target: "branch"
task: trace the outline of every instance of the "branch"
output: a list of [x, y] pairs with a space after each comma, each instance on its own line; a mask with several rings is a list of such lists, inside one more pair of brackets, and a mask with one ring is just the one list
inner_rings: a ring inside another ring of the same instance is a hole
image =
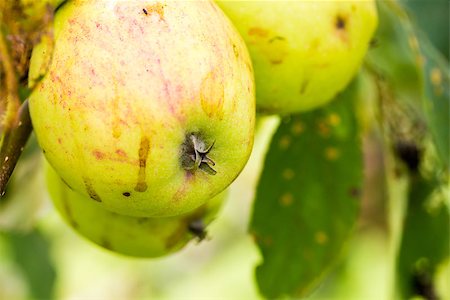
[[0, 197], [4, 195], [6, 191], [6, 187], [10, 177], [25, 146], [32, 131], [32, 125], [29, 113], [28, 99], [22, 105], [17, 115], [16, 121], [12, 127], [6, 128], [0, 150]]
[[6, 131], [13, 126], [16, 120], [17, 116], [17, 112], [20, 106], [20, 102], [18, 94], [19, 89], [18, 86], [18, 82], [14, 66], [9, 51], [8, 46], [5, 40], [4, 34], [0, 32], [0, 56], [2, 65], [4, 69], [5, 76], [6, 92], [6, 101], [7, 99], [5, 118], [3, 119], [5, 130]]

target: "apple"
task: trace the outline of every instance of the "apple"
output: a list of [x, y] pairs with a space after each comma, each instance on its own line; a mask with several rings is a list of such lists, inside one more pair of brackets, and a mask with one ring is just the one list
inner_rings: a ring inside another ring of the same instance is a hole
[[[251, 62], [245, 44], [238, 33], [220, 9], [212, 1], [86, 0], [67, 2], [57, 10], [54, 22], [54, 43], [47, 38], [34, 48], [30, 68], [30, 84], [38, 83], [30, 99], [30, 112], [37, 139], [49, 163], [70, 187], [110, 211], [136, 217], [168, 217], [188, 213], [224, 190], [239, 174], [248, 160], [253, 144], [255, 113], [254, 80]], [[53, 48], [53, 57], [48, 57]]]
[[196, 238], [201, 241], [206, 235], [205, 228], [215, 217], [225, 197], [225, 192], [219, 194], [194, 211], [184, 215], [173, 217], [157, 218], [131, 217], [117, 214], [106, 210], [96, 202], [70, 189], [53, 169], [47, 163], [46, 172], [46, 177], [49, 193], [54, 205], [66, 223], [85, 238], [106, 249], [129, 256], [144, 257], [157, 257], [169, 254], [181, 249], [190, 241]]
[[298, 1], [216, 1], [238, 29], [247, 44], [253, 63], [255, 74], [257, 110], [264, 113], [290, 114], [310, 110], [325, 104], [334, 98], [336, 94], [345, 88], [357, 72], [369, 45], [377, 24], [377, 12], [374, 0], [351, 1], [336, 0], [324, 1], [296, 0]]

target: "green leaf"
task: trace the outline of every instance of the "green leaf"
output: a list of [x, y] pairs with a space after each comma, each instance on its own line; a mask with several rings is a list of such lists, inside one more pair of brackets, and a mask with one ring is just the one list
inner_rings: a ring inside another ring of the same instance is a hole
[[418, 41], [407, 14], [399, 5], [390, 0], [377, 1], [377, 5], [379, 18], [379, 26], [374, 38], [375, 44], [368, 52], [366, 62], [372, 70], [391, 84], [394, 90], [396, 98], [402, 99], [406, 101], [415, 101], [420, 103], [422, 94], [421, 73], [421, 64], [424, 62], [420, 52]]
[[450, 2], [446, 0], [421, 1], [415, 0], [403, 0], [403, 2], [408, 9], [408, 10], [414, 18], [414, 20], [418, 27], [423, 30], [430, 39], [435, 47], [444, 55], [446, 55], [448, 60], [450, 29], [448, 25], [450, 6]]
[[403, 235], [400, 246], [399, 257], [397, 263], [397, 280], [400, 294], [399, 299], [409, 299], [414, 296], [421, 296], [427, 299], [439, 299], [433, 280], [437, 269], [449, 256], [450, 234], [450, 230], [449, 226], [450, 222], [449, 212], [445, 204], [445, 194], [440, 190], [436, 188], [436, 182], [419, 177], [412, 179], [409, 194], [409, 204], [404, 222]]
[[8, 234], [11, 250], [17, 264], [21, 270], [28, 283], [30, 294], [33, 299], [52, 299], [53, 294], [53, 290], [56, 274], [53, 264], [50, 257], [50, 251], [47, 239], [37, 231], [33, 231], [29, 233], [10, 233]]
[[356, 222], [360, 204], [359, 198], [362, 179], [362, 161], [359, 135], [353, 104], [358, 95], [358, 85], [354, 83], [328, 106], [322, 109], [292, 117], [281, 123], [272, 140], [258, 186], [251, 224], [251, 230], [263, 256], [263, 262], [256, 270], [256, 276], [260, 291], [268, 298], [276, 298], [284, 295], [301, 296], [310, 292], [338, 258]]
[[[419, 33], [402, 7], [393, 1], [378, 1], [380, 25], [375, 35], [376, 46], [369, 51], [366, 61], [367, 68], [381, 81], [385, 82], [397, 107], [408, 108], [411, 121], [413, 128], [409, 134], [412, 141], [422, 134], [418, 128], [424, 127], [430, 130], [435, 145], [442, 163], [442, 169], [448, 169], [450, 156], [449, 143], [450, 137], [449, 78], [448, 63], [431, 44], [427, 37]], [[404, 135], [405, 131], [400, 124], [396, 130]], [[415, 126], [422, 123], [426, 126]], [[393, 111], [392, 106], [387, 109]]]
[[444, 164], [444, 168], [448, 170], [450, 163], [450, 91], [448, 63], [440, 54], [426, 39], [426, 37], [421, 37], [420, 39], [425, 59], [424, 74], [425, 96], [426, 100], [425, 105], [425, 112], [429, 127], [438, 151], [439, 156]]

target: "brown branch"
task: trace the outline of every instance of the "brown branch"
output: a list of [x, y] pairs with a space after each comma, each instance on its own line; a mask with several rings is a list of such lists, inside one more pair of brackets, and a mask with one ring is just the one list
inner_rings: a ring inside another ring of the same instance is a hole
[[3, 139], [0, 151], [0, 197], [4, 195], [6, 191], [6, 187], [10, 177], [25, 146], [32, 131], [32, 125], [29, 113], [28, 100], [26, 100], [21, 106], [17, 116], [17, 120], [12, 127], [6, 128]]

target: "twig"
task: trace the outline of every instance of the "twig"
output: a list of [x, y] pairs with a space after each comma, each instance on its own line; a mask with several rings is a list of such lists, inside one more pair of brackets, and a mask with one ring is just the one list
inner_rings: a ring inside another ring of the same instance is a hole
[[18, 113], [17, 122], [5, 132], [5, 134], [1, 148], [0, 153], [0, 197], [5, 194], [7, 184], [12, 173], [32, 131], [32, 125], [29, 113], [28, 99], [22, 105]]
[[16, 74], [9, 51], [8, 46], [2, 33], [0, 33], [0, 50], [1, 62], [3, 66], [5, 75], [6, 93], [6, 98], [7, 102], [6, 107], [5, 118], [3, 119], [4, 127], [5, 131], [14, 126], [14, 124], [18, 116], [17, 112], [20, 106], [20, 102], [18, 94], [18, 82]]

